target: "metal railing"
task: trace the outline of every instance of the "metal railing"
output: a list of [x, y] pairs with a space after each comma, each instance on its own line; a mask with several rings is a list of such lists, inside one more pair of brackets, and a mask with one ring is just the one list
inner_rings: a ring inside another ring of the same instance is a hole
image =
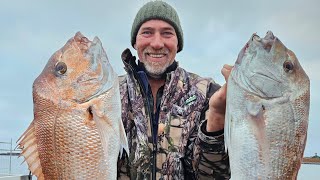
[[21, 152], [21, 150], [13, 148], [16, 146], [13, 143], [12, 139], [8, 142], [0, 141], [0, 176], [11, 175], [24, 174], [28, 174], [28, 169], [26, 163], [24, 163], [24, 159], [21, 157], [22, 158], [18, 158]]

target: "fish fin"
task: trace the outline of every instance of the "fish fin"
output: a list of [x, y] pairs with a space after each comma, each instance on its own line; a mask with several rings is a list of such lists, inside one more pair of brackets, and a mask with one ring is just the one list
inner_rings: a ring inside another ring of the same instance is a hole
[[[231, 129], [232, 123], [232, 117], [230, 112], [229, 114], [230, 108], [227, 102], [225, 117], [224, 133], [225, 145], [225, 152], [228, 153], [228, 149], [230, 149], [231, 143], [231, 138], [232, 138], [231, 136], [232, 132], [231, 134], [232, 127]], [[227, 97], [228, 99], [228, 96]]]
[[101, 141], [104, 151], [108, 151], [104, 148], [108, 145], [108, 138], [111, 137], [112, 134], [109, 133], [113, 133], [114, 134], [116, 132], [110, 121], [107, 116], [103, 114], [103, 111], [99, 110], [96, 106], [95, 104], [92, 108], [93, 119], [96, 124], [97, 129], [101, 139]]
[[227, 115], [230, 113], [226, 113], [225, 118], [224, 136], [225, 142], [225, 152], [228, 153], [228, 149], [232, 148], [230, 147], [231, 145], [231, 133], [232, 127], [231, 129], [232, 123], [232, 117], [231, 115]]
[[122, 157], [123, 149], [127, 152], [128, 155], [129, 153], [128, 141], [127, 138], [126, 134], [122, 120], [120, 124], [119, 122], [120, 136], [120, 144], [121, 142], [120, 151], [120, 157]]
[[251, 116], [258, 117], [262, 112], [263, 106], [261, 102], [260, 101], [256, 102], [251, 101], [247, 101], [246, 103], [246, 107], [247, 111]]
[[[108, 179], [116, 179], [117, 173], [117, 163], [122, 142], [124, 138], [120, 137], [125, 133], [121, 117], [121, 102], [119, 89], [118, 80], [115, 80], [113, 85], [106, 94], [103, 98], [98, 98], [94, 99], [90, 102], [91, 106], [91, 110], [93, 119], [96, 124], [97, 129], [100, 136], [104, 156], [105, 160], [100, 167], [106, 172], [112, 172], [108, 175]], [[119, 130], [119, 124], [123, 126]]]
[[22, 135], [18, 140], [18, 148], [21, 149], [22, 149], [21, 155], [24, 156], [25, 160], [26, 161], [31, 172], [39, 179], [43, 179], [44, 175], [43, 174], [39, 156], [38, 149], [36, 141], [38, 141], [36, 139], [34, 123], [32, 122], [28, 128]]
[[[259, 158], [264, 162], [269, 162], [270, 158], [270, 150], [269, 141], [267, 137], [266, 128], [266, 120], [264, 116], [264, 112], [266, 109], [264, 103], [266, 103], [259, 100], [257, 101], [247, 101], [246, 103], [246, 107], [248, 114], [249, 112], [250, 117], [247, 118], [248, 122], [251, 127], [250, 128], [254, 136], [259, 143], [259, 147], [261, 152], [260, 154], [261, 154]], [[268, 172], [271, 167], [270, 168], [270, 163], [265, 163], [267, 164], [263, 167], [268, 170], [265, 171]]]
[[[112, 124], [112, 120], [109, 118], [115, 118], [106, 114], [102, 105], [98, 103], [97, 103], [92, 106], [92, 109], [93, 119], [96, 124], [99, 136], [100, 136], [104, 159], [103, 163], [98, 167], [100, 171], [109, 172], [116, 172], [117, 166], [117, 161], [119, 153], [118, 148], [120, 148], [118, 134], [115, 128]], [[107, 177], [111, 179], [116, 179], [116, 173], [110, 173], [110, 176]], [[99, 179], [103, 179], [102, 177], [98, 176], [97, 178]], [[121, 121], [121, 118], [118, 119]]]

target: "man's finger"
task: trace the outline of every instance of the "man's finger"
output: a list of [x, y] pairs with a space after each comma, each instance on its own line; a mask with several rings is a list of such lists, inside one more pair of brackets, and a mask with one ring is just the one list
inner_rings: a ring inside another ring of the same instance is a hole
[[224, 77], [226, 82], [227, 82], [229, 76], [233, 67], [233, 66], [225, 64], [222, 69], [221, 72]]
[[234, 67], [232, 65], [224, 64], [223, 68], [230, 70]]

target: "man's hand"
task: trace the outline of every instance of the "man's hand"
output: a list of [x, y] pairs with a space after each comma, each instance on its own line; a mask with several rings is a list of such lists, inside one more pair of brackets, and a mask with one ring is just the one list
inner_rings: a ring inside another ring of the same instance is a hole
[[[227, 84], [226, 82], [219, 90], [212, 95], [209, 101], [209, 110], [207, 116], [208, 119], [207, 124], [207, 132], [212, 132], [221, 130], [224, 128], [225, 116], [226, 104]], [[228, 65], [224, 65], [221, 71], [222, 74], [227, 82], [227, 80], [233, 67], [233, 66]]]

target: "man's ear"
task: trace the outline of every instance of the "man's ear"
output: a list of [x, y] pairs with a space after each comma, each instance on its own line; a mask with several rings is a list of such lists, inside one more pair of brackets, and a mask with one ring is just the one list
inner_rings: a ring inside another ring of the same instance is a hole
[[133, 47], [134, 47], [135, 50], [137, 50], [136, 46], [136, 42]]

